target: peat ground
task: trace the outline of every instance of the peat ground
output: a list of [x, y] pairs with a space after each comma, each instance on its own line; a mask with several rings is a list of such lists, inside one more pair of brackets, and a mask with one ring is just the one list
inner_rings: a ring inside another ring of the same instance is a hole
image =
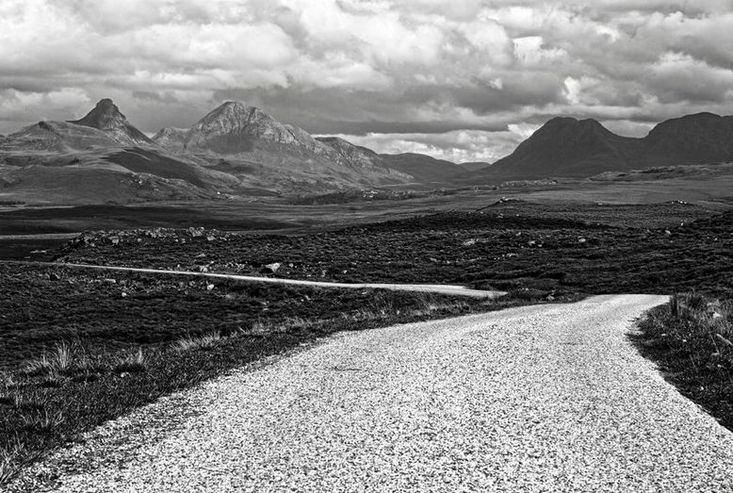
[[549, 206], [509, 200], [474, 212], [449, 212], [302, 235], [242, 235], [194, 229], [89, 233], [66, 248], [56, 259], [78, 263], [192, 270], [244, 274], [259, 274], [267, 264], [281, 264], [275, 275], [288, 278], [353, 282], [413, 282], [461, 284], [479, 288], [505, 290], [526, 289], [553, 296], [569, 293], [599, 294], [610, 293], [670, 293], [693, 289], [711, 293], [730, 293], [733, 267], [733, 212], [719, 213], [684, 203], [637, 206]]
[[59, 249], [49, 248], [48, 258], [78, 263], [249, 274], [261, 274], [266, 264], [279, 263], [275, 276], [315, 280], [460, 284], [511, 291], [507, 298], [489, 301], [364, 290], [341, 291], [128, 273], [96, 272], [57, 267], [0, 264], [0, 371], [6, 372], [0, 390], [0, 481], [19, 465], [101, 423], [166, 394], [272, 354], [276, 354], [339, 330], [358, 330], [404, 322], [459, 315], [535, 302], [568, 301], [589, 294], [629, 292], [672, 293], [694, 289], [712, 298], [730, 299], [733, 289], [733, 213], [684, 203], [632, 206], [540, 204], [509, 200], [473, 211], [454, 211], [303, 234], [238, 234], [194, 227], [183, 229], [143, 229], [86, 233]]

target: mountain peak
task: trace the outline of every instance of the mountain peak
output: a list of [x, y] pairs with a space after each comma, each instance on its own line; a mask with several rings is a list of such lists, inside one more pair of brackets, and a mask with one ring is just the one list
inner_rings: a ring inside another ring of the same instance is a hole
[[89, 127], [101, 130], [107, 133], [115, 140], [124, 145], [149, 145], [154, 143], [149, 138], [136, 128], [129, 123], [126, 118], [110, 98], [104, 98], [99, 101], [93, 109], [82, 118], [78, 120], [67, 122], [77, 125]]
[[113, 128], [126, 121], [126, 117], [121, 112], [111, 99], [106, 98], [99, 101], [93, 109], [82, 118], [78, 120], [68, 122], [71, 123], [96, 128], [102, 130]]
[[187, 137], [185, 144], [186, 149], [196, 149], [207, 150], [225, 154], [234, 154], [253, 151], [256, 145], [263, 145], [267, 143], [275, 145], [284, 144], [293, 144], [299, 142], [294, 128], [289, 128], [258, 108], [247, 105], [239, 101], [227, 101], [214, 109], [193, 126]]

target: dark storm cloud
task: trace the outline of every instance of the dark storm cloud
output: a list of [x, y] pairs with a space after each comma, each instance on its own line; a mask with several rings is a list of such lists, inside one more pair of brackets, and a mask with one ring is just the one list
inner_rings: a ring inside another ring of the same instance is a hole
[[112, 97], [134, 124], [151, 133], [163, 126], [188, 126], [225, 99], [241, 99], [317, 134], [356, 135], [355, 140], [388, 150], [416, 150], [454, 159], [492, 159], [511, 148], [545, 120], [557, 115], [597, 118], [617, 130], [635, 135], [644, 133], [654, 121], [696, 111], [733, 112], [733, 0], [547, 0], [239, 0], [66, 0], [5, 0], [0, 3], [0, 134], [42, 118], [65, 119], [80, 116], [101, 97]]

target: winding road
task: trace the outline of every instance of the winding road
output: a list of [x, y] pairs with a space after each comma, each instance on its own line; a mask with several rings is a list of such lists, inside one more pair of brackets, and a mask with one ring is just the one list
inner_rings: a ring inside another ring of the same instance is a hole
[[390, 491], [513, 491], [714, 492], [733, 491], [733, 435], [665, 382], [653, 364], [641, 357], [626, 338], [635, 320], [646, 310], [665, 301], [665, 297], [646, 295], [597, 296], [574, 304], [531, 306], [478, 315], [336, 335], [305, 349], [237, 371], [192, 390], [176, 394], [95, 430], [79, 443], [29, 471], [37, 491], [81, 492]]

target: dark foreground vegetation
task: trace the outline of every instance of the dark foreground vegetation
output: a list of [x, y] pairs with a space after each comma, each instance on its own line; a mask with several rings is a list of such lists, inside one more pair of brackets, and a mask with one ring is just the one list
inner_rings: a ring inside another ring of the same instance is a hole
[[705, 292], [730, 292], [733, 267], [733, 212], [718, 214], [683, 202], [650, 206], [548, 206], [508, 200], [475, 212], [450, 212], [304, 235], [242, 235], [194, 230], [135, 231], [88, 234], [69, 247], [58, 259], [69, 262], [251, 274], [259, 274], [267, 264], [280, 264], [275, 276], [316, 280], [451, 283], [498, 290], [531, 289], [555, 296], [565, 293], [667, 293], [695, 289]]
[[[25, 463], [99, 424], [174, 391], [341, 330], [360, 330], [393, 324], [493, 310], [526, 303], [573, 300], [589, 294], [646, 292], [668, 294], [694, 289], [708, 300], [733, 298], [733, 214], [678, 202], [648, 206], [542, 205], [505, 199], [475, 212], [449, 212], [307, 234], [273, 235], [244, 235], [199, 228], [87, 232], [57, 251], [49, 247], [48, 259], [80, 263], [264, 275], [317, 280], [451, 283], [510, 291], [509, 297], [490, 301], [365, 290], [339, 291], [160, 275], [94, 271], [0, 263], [0, 381], [0, 483]], [[662, 362], [676, 384], [731, 426], [731, 384], [730, 309], [681, 297], [676, 309], [658, 308], [645, 323], [641, 344], [646, 354]]]
[[644, 355], [658, 362], [667, 379], [678, 387], [683, 394], [698, 403], [716, 417], [722, 425], [733, 430], [733, 299], [722, 300], [693, 293], [672, 296], [671, 303], [653, 309], [639, 324], [641, 333], [632, 337]]
[[94, 272], [63, 268], [0, 264], [0, 355], [0, 484], [12, 476], [23, 464], [90, 429], [171, 392], [191, 386], [232, 369], [299, 346], [337, 331], [367, 329], [394, 324], [494, 310], [539, 301], [525, 290], [495, 301], [372, 290], [337, 290], [218, 281], [171, 276]]

